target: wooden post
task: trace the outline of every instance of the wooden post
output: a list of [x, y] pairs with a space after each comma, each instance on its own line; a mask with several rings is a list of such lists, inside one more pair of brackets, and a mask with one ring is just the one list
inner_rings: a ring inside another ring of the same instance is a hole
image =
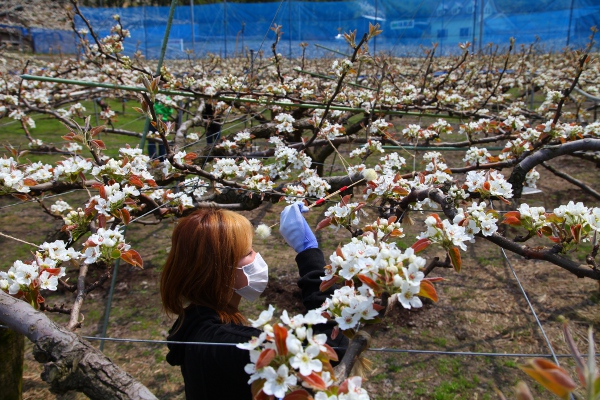
[[8, 400], [21, 400], [22, 396], [23, 365], [24, 357], [24, 336], [6, 328], [0, 328], [0, 363], [0, 386], [2, 393], [1, 398]]

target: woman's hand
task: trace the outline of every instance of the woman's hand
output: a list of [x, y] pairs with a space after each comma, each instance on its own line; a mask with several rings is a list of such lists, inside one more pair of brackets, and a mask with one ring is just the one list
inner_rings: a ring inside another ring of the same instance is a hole
[[288, 244], [298, 253], [299, 253], [309, 248], [318, 248], [318, 243], [315, 236], [302, 215], [301, 212], [307, 212], [310, 210], [301, 202], [299, 202], [288, 206], [282, 211], [280, 219], [280, 233]]

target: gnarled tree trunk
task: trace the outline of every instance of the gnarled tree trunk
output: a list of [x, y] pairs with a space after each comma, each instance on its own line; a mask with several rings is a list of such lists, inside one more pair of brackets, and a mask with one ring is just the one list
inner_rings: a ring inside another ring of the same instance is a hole
[[24, 336], [10, 329], [0, 328], [0, 386], [2, 393], [1, 398], [8, 400], [20, 400], [22, 397], [22, 383], [24, 352]]
[[154, 395], [143, 385], [117, 366], [105, 355], [74, 333], [58, 326], [54, 323], [43, 313], [35, 310], [28, 304], [0, 291], [0, 322], [16, 332], [24, 335], [35, 344], [34, 355], [37, 361], [44, 364], [42, 379], [50, 384], [51, 390], [56, 393], [64, 393], [70, 390], [81, 391], [92, 399], [157, 399]]

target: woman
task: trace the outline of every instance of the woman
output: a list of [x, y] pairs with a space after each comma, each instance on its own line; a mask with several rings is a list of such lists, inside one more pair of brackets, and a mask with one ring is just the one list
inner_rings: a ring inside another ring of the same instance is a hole
[[[230, 345], [245, 342], [260, 334], [260, 330], [245, 325], [246, 320], [237, 309], [242, 296], [251, 301], [256, 299], [266, 287], [268, 278], [268, 268], [261, 256], [252, 249], [253, 230], [249, 221], [239, 214], [223, 209], [202, 209], [179, 221], [173, 232], [171, 249], [161, 277], [161, 296], [166, 313], [179, 316], [170, 332], [168, 340], [178, 342], [201, 342], [213, 344], [169, 344], [168, 364], [181, 366], [187, 399], [251, 399], [251, 392], [244, 366], [250, 362], [249, 352]], [[300, 203], [285, 208], [281, 215], [280, 231], [287, 243], [295, 249], [300, 278], [298, 284], [302, 291], [303, 302], [307, 310], [319, 307], [330, 293], [319, 290], [325, 262], [315, 237], [300, 212], [309, 210]], [[331, 347], [345, 347], [347, 341], [342, 334], [335, 341], [329, 340]], [[333, 324], [323, 324], [315, 327], [315, 333], [330, 333]]]

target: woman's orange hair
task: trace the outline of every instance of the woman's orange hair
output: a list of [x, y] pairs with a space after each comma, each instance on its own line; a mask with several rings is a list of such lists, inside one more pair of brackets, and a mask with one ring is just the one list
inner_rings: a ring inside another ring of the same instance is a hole
[[211, 308], [217, 311], [223, 323], [243, 323], [245, 320], [238, 309], [229, 305], [234, 292], [235, 272], [236, 265], [251, 249], [253, 233], [252, 225], [244, 216], [228, 210], [209, 208], [201, 209], [178, 221], [172, 236], [172, 246], [162, 273], [160, 289], [163, 306], [168, 315], [183, 316], [186, 302]]

